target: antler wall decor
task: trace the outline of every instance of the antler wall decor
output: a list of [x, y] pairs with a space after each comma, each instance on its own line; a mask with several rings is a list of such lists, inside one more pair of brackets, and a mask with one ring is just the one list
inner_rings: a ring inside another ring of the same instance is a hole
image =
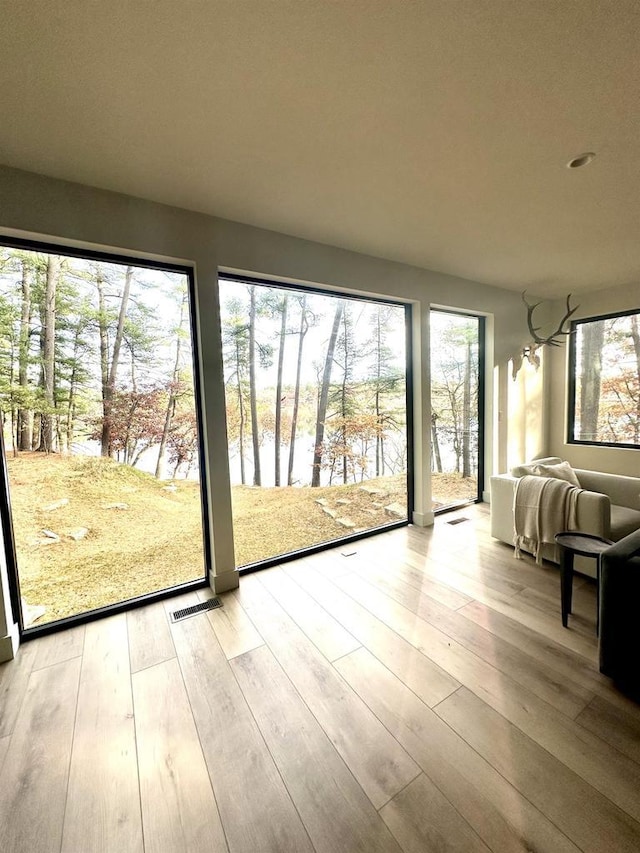
[[522, 299], [527, 307], [527, 323], [531, 338], [531, 342], [524, 345], [522, 349], [513, 359], [512, 378], [516, 378], [525, 357], [537, 370], [540, 365], [540, 357], [537, 351], [544, 346], [560, 346], [562, 342], [560, 336], [571, 335], [571, 329], [564, 329], [564, 325], [580, 306], [578, 305], [572, 308], [570, 304], [571, 294], [566, 296], [566, 311], [555, 331], [546, 337], [541, 337], [538, 333], [541, 328], [533, 326], [533, 312], [542, 302], [532, 304], [526, 301], [526, 291], [522, 291]]

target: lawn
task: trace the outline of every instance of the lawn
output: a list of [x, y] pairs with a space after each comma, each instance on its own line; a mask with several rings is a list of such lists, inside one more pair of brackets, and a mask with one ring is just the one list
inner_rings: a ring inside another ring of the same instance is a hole
[[[8, 460], [12, 507], [22, 595], [28, 605], [46, 608], [37, 625], [187, 582], [204, 576], [204, 567], [199, 485], [192, 481], [160, 482], [150, 475], [108, 459], [28, 453]], [[406, 518], [406, 485], [404, 476], [393, 476], [355, 484], [316, 488], [304, 487], [259, 488], [239, 485], [232, 489], [236, 562], [240, 566]], [[446, 493], [452, 499], [469, 485], [450, 474], [440, 484], [438, 494]]]

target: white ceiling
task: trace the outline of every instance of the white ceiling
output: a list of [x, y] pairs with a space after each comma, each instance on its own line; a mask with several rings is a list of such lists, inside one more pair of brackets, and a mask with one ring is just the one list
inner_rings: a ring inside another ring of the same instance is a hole
[[[545, 296], [640, 281], [640, 2], [634, 0], [228, 0], [8, 0], [0, 5], [0, 163], [135, 195], [367, 253]], [[584, 169], [568, 170], [565, 162], [586, 150], [598, 154]]]

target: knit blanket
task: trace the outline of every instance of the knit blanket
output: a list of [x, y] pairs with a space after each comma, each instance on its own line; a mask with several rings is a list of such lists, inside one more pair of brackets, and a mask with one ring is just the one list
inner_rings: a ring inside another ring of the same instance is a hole
[[577, 506], [578, 496], [582, 490], [561, 479], [527, 475], [520, 478], [516, 485], [514, 501], [515, 553], [516, 558], [521, 559], [521, 548], [533, 554], [538, 564], [542, 563], [542, 545], [552, 545], [554, 549], [555, 559], [559, 558], [554, 536], [560, 532], [578, 529], [577, 516]]

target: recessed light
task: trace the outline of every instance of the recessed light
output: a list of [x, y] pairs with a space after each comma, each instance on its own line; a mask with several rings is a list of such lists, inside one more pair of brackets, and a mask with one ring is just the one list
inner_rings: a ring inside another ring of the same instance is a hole
[[586, 152], [570, 160], [567, 164], [567, 168], [573, 169], [581, 167], [586, 165], [590, 163], [596, 156], [594, 152]]

